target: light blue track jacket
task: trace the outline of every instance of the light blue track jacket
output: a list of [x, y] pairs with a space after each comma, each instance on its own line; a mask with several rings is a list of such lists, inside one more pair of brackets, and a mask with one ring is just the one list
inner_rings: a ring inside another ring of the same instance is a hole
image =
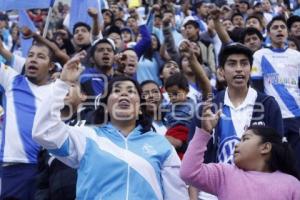
[[100, 127], [71, 127], [63, 123], [60, 119], [60, 110], [63, 106], [63, 100], [68, 91], [68, 85], [58, 79], [54, 84], [53, 90], [49, 94], [49, 98], [43, 102], [41, 108], [37, 112], [34, 124], [33, 136], [34, 140], [46, 148], [63, 162], [70, 166], [78, 169], [77, 192], [77, 199], [125, 200], [173, 200], [178, 199], [183, 200], [188, 199], [188, 195], [186, 186], [179, 176], [180, 161], [174, 149], [164, 137], [154, 132], [150, 132], [142, 133], [139, 125], [125, 138], [115, 127], [110, 124]]

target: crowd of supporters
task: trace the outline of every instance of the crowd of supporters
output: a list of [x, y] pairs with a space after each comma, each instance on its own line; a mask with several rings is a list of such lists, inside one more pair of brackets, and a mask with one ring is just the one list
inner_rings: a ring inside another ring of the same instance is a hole
[[[244, 0], [224, 1], [171, 0], [161, 1], [111, 1], [99, 0], [102, 10], [90, 6], [83, 15], [88, 16], [90, 21], [72, 21], [72, 6], [57, 1], [49, 16], [49, 9], [32, 9], [25, 12], [36, 27], [34, 31], [29, 25], [20, 25], [21, 13], [14, 10], [0, 12], [0, 64], [1, 106], [0, 163], [0, 199], [100, 199], [111, 200], [124, 199], [135, 200], [142, 199], [189, 200], [204, 199], [287, 199], [300, 200], [300, 3], [291, 0], [279, 1], [262, 0], [258, 1]], [[26, 51], [24, 40], [32, 42]], [[49, 27], [44, 29], [48, 21]]]

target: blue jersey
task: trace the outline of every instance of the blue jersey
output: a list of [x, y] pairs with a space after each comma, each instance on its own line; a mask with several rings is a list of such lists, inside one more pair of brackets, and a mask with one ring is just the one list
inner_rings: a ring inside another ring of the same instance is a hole
[[[179, 177], [179, 173], [180, 161], [175, 150], [167, 140], [162, 136], [154, 132], [149, 132], [143, 133], [139, 125], [125, 138], [117, 128], [109, 124], [101, 127], [92, 128], [90, 127], [71, 127], [64, 124], [60, 119], [59, 115], [60, 109], [64, 106], [63, 100], [68, 91], [68, 85], [57, 79], [53, 90], [55, 95], [51, 94], [42, 105], [43, 109], [39, 109], [34, 126], [34, 139], [49, 150], [54, 155], [63, 162], [72, 167], [78, 169], [77, 189], [76, 191], [78, 199], [101, 199], [105, 200], [120, 199], [136, 199], [159, 200], [188, 199], [188, 195], [185, 184]], [[49, 105], [53, 105], [53, 109], [51, 109]]]
[[279, 104], [282, 114], [283, 118], [292, 118], [300, 116], [300, 93], [299, 86], [300, 58], [300, 53], [297, 51], [289, 48], [283, 49], [271, 49], [265, 48], [257, 51], [254, 55], [254, 61], [252, 69], [252, 79], [263, 79], [264, 87], [264, 92], [268, 95], [273, 96]]
[[36, 111], [42, 100], [49, 91], [51, 85], [38, 86], [30, 82], [25, 76], [21, 75], [10, 67], [3, 64], [0, 65], [0, 83], [3, 94], [4, 120], [3, 128], [0, 143], [0, 162], [29, 163], [37, 163], [37, 157], [40, 147], [37, 143], [32, 140], [32, 127]]

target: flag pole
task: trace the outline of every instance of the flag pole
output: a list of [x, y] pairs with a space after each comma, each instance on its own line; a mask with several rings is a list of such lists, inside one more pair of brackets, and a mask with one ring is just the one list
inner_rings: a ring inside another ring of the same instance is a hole
[[47, 17], [44, 29], [43, 30], [43, 38], [46, 38], [47, 34], [50, 21], [52, 13], [53, 8], [55, 1], [56, 0], [51, 0], [51, 3], [49, 8]]

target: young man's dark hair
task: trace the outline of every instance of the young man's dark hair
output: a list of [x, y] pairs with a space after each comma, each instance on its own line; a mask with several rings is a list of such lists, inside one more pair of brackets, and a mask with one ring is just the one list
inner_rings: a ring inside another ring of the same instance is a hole
[[162, 13], [163, 13], [163, 15], [167, 13], [171, 13], [174, 17], [175, 13], [172, 9], [167, 9], [169, 8], [165, 9]]
[[114, 26], [118, 26], [116, 25], [118, 21], [119, 22], [123, 24], [124, 27], [126, 24], [126, 22], [121, 18], [116, 18], [114, 21]]
[[[300, 42], [297, 38], [293, 36], [290, 36], [286, 39], [289, 41], [293, 42], [295, 45], [297, 49], [297, 51], [300, 51]], [[298, 83], [300, 84], [300, 82]], [[300, 85], [299, 86], [300, 89]]]
[[192, 25], [194, 28], [199, 29], [200, 28], [198, 22], [197, 22], [194, 20], [188, 20], [184, 25], [185, 29], [187, 27], [185, 26]]
[[247, 8], [249, 9], [251, 7], [249, 1], [245, 0], [240, 0], [240, 2], [238, 3], [243, 4], [241, 3], [247, 4]]
[[187, 78], [181, 73], [175, 73], [175, 74], [169, 77], [166, 81], [165, 86], [164, 84], [165, 88], [166, 89], [170, 87], [175, 86], [175, 85], [179, 87], [177, 88], [184, 90], [188, 92], [189, 90], [189, 84]]
[[110, 34], [115, 33], [121, 36], [121, 31], [119, 27], [115, 26], [111, 26], [110, 28], [106, 30], [103, 34], [105, 37], [108, 37]]
[[50, 61], [54, 62], [56, 58], [55, 55], [55, 54], [51, 48], [45, 44], [37, 41], [33, 41], [32, 47], [31, 48], [34, 46], [40, 47], [44, 47], [48, 49], [49, 53], [48, 55], [50, 59]]
[[136, 17], [133, 16], [129, 16], [126, 21], [126, 24], [130, 18], [131, 19], [137, 20]]
[[251, 27], [250, 27], [248, 28], [247, 28], [242, 32], [241, 37], [241, 43], [244, 43], [245, 37], [250, 35], [254, 35], [254, 34], [258, 36], [261, 41], [263, 41], [263, 36], [261, 32], [255, 28]]
[[267, 32], [270, 32], [270, 29], [274, 22], [277, 21], [281, 21], [285, 24], [287, 25], [287, 22], [284, 16], [278, 15], [280, 16], [277, 16], [273, 17], [271, 21], [268, 23], [267, 28]]
[[83, 26], [84, 27], [85, 27], [90, 33], [91, 29], [90, 25], [87, 24], [83, 22], [77, 22], [73, 27], [73, 34], [74, 34], [76, 29], [79, 27]]
[[194, 11], [196, 12], [198, 8], [200, 8], [203, 4], [207, 3], [204, 1], [200, 1], [194, 4]]
[[300, 16], [295, 15], [290, 17], [289, 17], [287, 21], [287, 26], [289, 31], [290, 30], [293, 24], [293, 23], [298, 22], [300, 22]]
[[115, 53], [115, 45], [113, 41], [111, 39], [107, 38], [103, 38], [103, 39], [96, 40], [93, 44], [89, 52], [89, 55], [92, 56], [94, 55], [97, 45], [101, 43], [107, 43], [112, 46], [112, 48], [114, 51]]
[[249, 20], [253, 18], [258, 20], [262, 28], [263, 27], [264, 27], [263, 23], [262, 19], [263, 20], [262, 18], [264, 17], [262, 16], [257, 13], [254, 14], [250, 15], [246, 18], [245, 22], [246, 21], [247, 22]]
[[242, 16], [240, 17], [244, 18], [242, 14], [240, 12], [237, 12], [233, 13], [231, 17], [231, 21], [233, 21], [233, 19], [237, 16]]
[[240, 43], [232, 43], [227, 45], [222, 48], [220, 53], [219, 56], [219, 66], [223, 69], [228, 57], [233, 54], [242, 54], [246, 55], [249, 60], [250, 64], [250, 66], [252, 66], [253, 60], [253, 52], [247, 47]]
[[155, 14], [154, 18], [158, 18], [162, 19], [162, 15], [160, 14]]

